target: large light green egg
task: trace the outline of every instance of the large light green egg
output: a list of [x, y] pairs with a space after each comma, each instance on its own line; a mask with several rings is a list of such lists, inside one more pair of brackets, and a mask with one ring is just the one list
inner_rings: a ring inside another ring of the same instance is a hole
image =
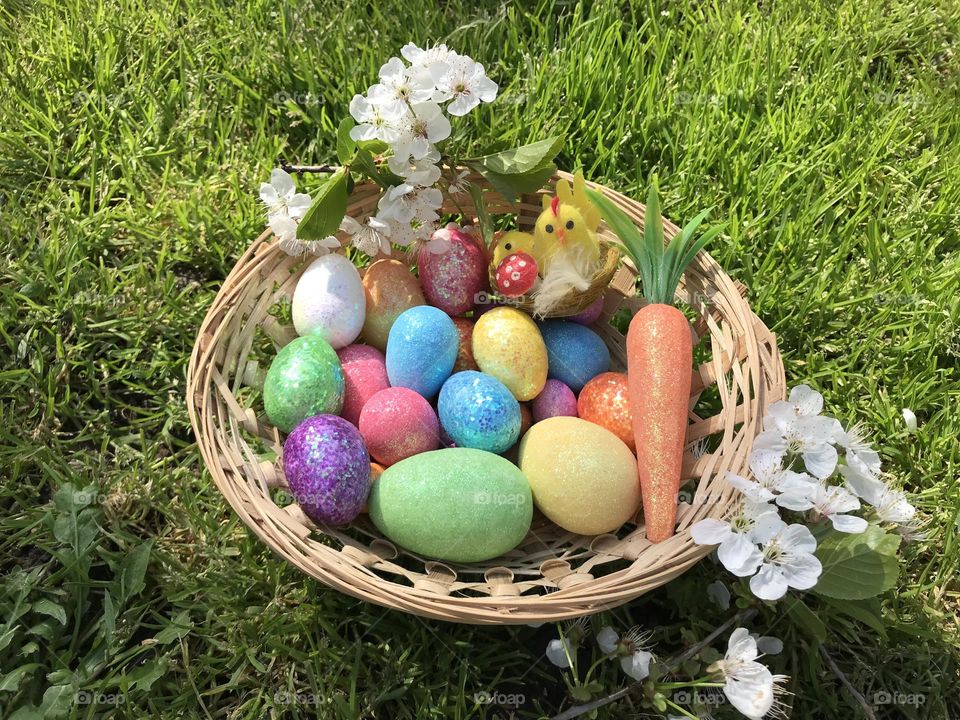
[[398, 545], [419, 555], [455, 562], [478, 562], [500, 556], [519, 544], [528, 533], [532, 517], [532, 498], [528, 483], [518, 468], [507, 460], [490, 452], [466, 448], [452, 448], [417, 454], [389, 467], [372, 486], [368, 502], [370, 518], [385, 536]]
[[265, 381], [263, 393], [265, 411], [270, 421], [283, 432], [289, 432], [304, 419], [321, 414], [339, 414], [343, 404], [345, 382], [339, 358], [330, 344], [317, 333], [295, 339], [281, 349], [271, 364]]

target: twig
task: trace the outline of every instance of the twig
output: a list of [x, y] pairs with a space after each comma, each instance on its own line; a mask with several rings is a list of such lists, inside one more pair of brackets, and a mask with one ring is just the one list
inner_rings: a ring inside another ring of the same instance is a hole
[[876, 715], [872, 707], [861, 692], [855, 688], [827, 651], [822, 644], [819, 649], [821, 654], [826, 661], [831, 670], [860, 705], [869, 720], [876, 720]]
[[[679, 655], [664, 664], [666, 673], [671, 672], [701, 651], [732, 626], [750, 619], [758, 612], [754, 609], [748, 609], [739, 612], [712, 632], [702, 640], [695, 644]], [[616, 701], [629, 694], [632, 689], [641, 685], [643, 681], [637, 681], [607, 696], [591, 702], [570, 707], [565, 711], [555, 716], [552, 720], [570, 720]]]
[[279, 164], [281, 169], [288, 173], [295, 173], [299, 174], [310, 173], [332, 173], [339, 169], [337, 166], [327, 165], [294, 165], [280, 158]]

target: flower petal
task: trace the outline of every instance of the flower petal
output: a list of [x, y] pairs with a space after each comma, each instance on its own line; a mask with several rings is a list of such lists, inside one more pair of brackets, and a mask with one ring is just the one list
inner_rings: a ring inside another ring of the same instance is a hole
[[822, 572], [822, 563], [811, 553], [798, 553], [781, 566], [782, 576], [788, 585], [797, 589], [806, 590], [815, 586]]
[[729, 537], [721, 543], [718, 549], [718, 560], [731, 572], [741, 577], [752, 574], [760, 560], [760, 554], [755, 544], [744, 535], [732, 533]]
[[742, 714], [752, 720], [758, 720], [768, 713], [772, 707], [774, 702], [773, 677], [770, 671], [762, 664], [754, 662], [743, 668], [739, 669], [735, 676], [728, 678], [724, 686], [723, 690], [731, 704]]
[[651, 652], [639, 650], [630, 655], [621, 658], [621, 667], [626, 674], [635, 680], [642, 680], [649, 676], [649, 666], [653, 656]]
[[810, 416], [819, 415], [823, 408], [823, 396], [805, 384], [793, 388], [788, 399], [796, 408], [797, 414], [803, 416]]
[[835, 530], [847, 533], [856, 534], [864, 532], [868, 526], [868, 521], [860, 517], [842, 514], [834, 514], [829, 516]]
[[731, 594], [728, 588], [720, 581], [718, 580], [711, 583], [707, 586], [707, 594], [708, 598], [718, 605], [723, 610], [728, 610], [730, 606]]
[[805, 466], [808, 472], [817, 478], [824, 479], [833, 474], [837, 466], [838, 453], [835, 447], [826, 443], [822, 443], [804, 449], [802, 455]]
[[781, 598], [786, 594], [788, 587], [787, 583], [780, 568], [770, 563], [766, 563], [761, 567], [759, 572], [752, 577], [749, 584], [752, 592], [761, 599], [768, 600], [776, 600]]
[[569, 668], [570, 664], [565, 649], [565, 644], [568, 652], [570, 650], [569, 641], [557, 639], [554, 639], [549, 642], [545, 653], [547, 658], [551, 663], [560, 668]]
[[295, 192], [295, 184], [291, 175], [281, 168], [274, 168], [271, 172], [270, 183], [275, 189], [280, 198], [287, 200], [292, 197]]
[[697, 522], [692, 525], [690, 529], [692, 538], [697, 545], [718, 545], [732, 535], [729, 523], [717, 519], [709, 518]]
[[619, 637], [611, 626], [604, 626], [597, 635], [597, 643], [603, 653], [609, 655], [616, 651]]

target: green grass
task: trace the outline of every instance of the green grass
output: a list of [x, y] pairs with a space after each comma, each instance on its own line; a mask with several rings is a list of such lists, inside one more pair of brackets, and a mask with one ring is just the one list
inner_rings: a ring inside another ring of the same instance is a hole
[[[0, 276], [0, 567], [0, 717], [36, 717], [508, 717], [510, 710], [475, 703], [475, 693], [523, 694], [519, 716], [549, 715], [570, 704], [558, 671], [541, 657], [554, 627], [485, 629], [428, 622], [340, 596], [279, 561], [240, 524], [201, 468], [184, 402], [185, 368], [196, 328], [231, 265], [264, 225], [255, 190], [279, 156], [317, 163], [333, 158], [332, 133], [354, 92], [366, 89], [381, 62], [407, 41], [444, 41], [484, 62], [501, 87], [501, 99], [459, 123], [454, 143], [463, 153], [564, 132], [568, 139], [559, 162], [642, 199], [651, 173], [659, 176], [664, 213], [682, 223], [710, 204], [729, 225], [712, 252], [732, 276], [747, 283], [755, 311], [778, 333], [790, 383], [812, 383], [842, 420], [863, 419], [881, 442], [885, 466], [913, 493], [926, 523], [927, 539], [904, 547], [900, 585], [872, 605], [883, 621], [862, 624], [815, 597], [807, 601], [828, 627], [826, 646], [847, 679], [870, 699], [878, 692], [925, 695], [923, 705], [878, 706], [877, 717], [947, 718], [959, 713], [957, 605], [960, 401], [960, 128], [957, 121], [960, 13], [955, 2], [785, 2], [535, 3], [267, 1], [6, 0], [0, 10]], [[809, 646], [808, 627], [780, 606], [762, 609], [750, 628], [786, 640], [773, 669], [790, 675], [794, 718], [864, 717], [838, 679]], [[707, 561], [675, 582], [606, 616], [605, 622], [651, 626], [663, 654], [672, 653], [730, 617], [704, 599], [705, 584], [729, 576]], [[602, 718], [639, 713], [638, 696], [600, 712]], [[918, 434], [904, 432], [900, 408], [911, 407], [921, 419]], [[605, 692], [623, 685], [610, 663], [600, 675]]]

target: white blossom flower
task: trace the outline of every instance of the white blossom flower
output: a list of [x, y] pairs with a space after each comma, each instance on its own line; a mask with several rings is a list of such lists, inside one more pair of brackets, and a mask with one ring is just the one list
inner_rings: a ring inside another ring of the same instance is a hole
[[490, 103], [497, 97], [498, 85], [487, 77], [483, 65], [465, 56], [458, 56], [448, 61], [446, 71], [437, 83], [437, 92], [435, 96], [438, 101], [450, 100], [447, 110], [452, 116], [463, 116], [483, 102]]
[[746, 498], [736, 515], [727, 521], [710, 518], [699, 521], [691, 526], [691, 534], [695, 543], [702, 545], [717, 545], [718, 558], [729, 571], [741, 578], [753, 574], [763, 558], [756, 545], [770, 541], [785, 525], [774, 507], [766, 503], [758, 503]]
[[447, 187], [447, 191], [450, 196], [454, 197], [468, 193], [469, 184], [468, 179], [470, 172], [469, 170], [462, 170]]
[[828, 518], [837, 531], [851, 533], [863, 533], [869, 525], [865, 519], [844, 514], [860, 508], [860, 502], [852, 492], [844, 487], [829, 485], [823, 482], [797, 484], [778, 496], [776, 502], [782, 507], [796, 511], [812, 510], [820, 516]]
[[731, 594], [729, 590], [722, 581], [717, 580], [711, 583], [707, 587], [707, 594], [708, 598], [718, 605], [723, 610], [727, 610], [730, 606]]
[[764, 419], [764, 430], [754, 440], [754, 450], [768, 450], [777, 454], [782, 458], [789, 453], [801, 455], [807, 472], [821, 479], [831, 476], [836, 469], [838, 454], [833, 444], [836, 433], [837, 421], [832, 418], [820, 416], [819, 412], [822, 407], [822, 396], [804, 385], [800, 385], [791, 391], [790, 400], [773, 403], [768, 409], [768, 414]]
[[434, 95], [435, 82], [429, 71], [425, 68], [416, 66], [408, 68], [400, 58], [393, 57], [381, 67], [379, 73], [380, 82], [370, 87], [367, 94], [371, 101], [378, 104], [397, 102], [414, 104], [430, 101]]
[[[816, 583], [822, 571], [822, 565], [813, 553], [816, 548], [816, 541], [809, 529], [802, 524], [792, 524], [783, 528], [763, 544], [758, 572], [750, 580], [751, 591], [758, 597], [765, 600], [776, 600], [783, 597], [789, 587], [804, 590], [812, 588]], [[757, 568], [744, 566], [744, 575], [752, 574]]]
[[914, 518], [916, 511], [915, 507], [910, 503], [904, 493], [888, 486], [881, 480], [862, 475], [848, 467], [841, 467], [841, 472], [845, 477], [847, 488], [868, 504], [874, 507], [878, 518], [882, 522], [901, 524], [910, 523]]
[[391, 248], [391, 226], [376, 216], [371, 216], [362, 224], [350, 216], [345, 216], [341, 224], [341, 230], [352, 236], [352, 244], [359, 250], [372, 258], [381, 253], [390, 256]]
[[597, 643], [603, 653], [607, 655], [611, 655], [616, 652], [619, 636], [613, 628], [609, 626], [604, 626], [597, 635]]
[[416, 217], [424, 222], [437, 219], [437, 210], [442, 207], [443, 200], [441, 191], [435, 188], [419, 188], [407, 183], [391, 187], [380, 197], [377, 216], [382, 220], [394, 220], [400, 223], [408, 223]]
[[655, 656], [647, 650], [645, 644], [649, 641], [650, 633], [642, 631], [638, 628], [632, 628], [622, 638], [610, 626], [605, 626], [597, 635], [598, 646], [607, 655], [620, 657], [621, 667], [626, 674], [635, 680], [642, 680], [649, 676], [649, 665]]
[[412, 111], [407, 113], [400, 118], [395, 139], [388, 141], [393, 148], [394, 156], [404, 162], [411, 157], [415, 160], [422, 159], [435, 152], [434, 144], [449, 138], [451, 131], [451, 123], [436, 102], [422, 102], [411, 106]]
[[357, 94], [352, 99], [349, 106], [349, 112], [358, 125], [351, 129], [349, 135], [354, 141], [381, 140], [388, 143], [395, 142], [399, 138], [401, 125], [410, 112], [407, 106], [402, 103], [395, 101], [383, 103], [374, 102], [364, 96]]
[[917, 418], [914, 412], [908, 408], [903, 408], [901, 412], [903, 417], [906, 428], [909, 433], [917, 432], [916, 431], [918, 427]]
[[759, 655], [756, 640], [751, 636], [746, 628], [736, 628], [730, 637], [724, 659], [710, 666], [709, 671], [719, 673], [724, 681], [723, 691], [732, 705], [741, 713], [751, 719], [760, 719], [774, 708], [776, 695], [782, 692], [781, 685], [787, 679], [783, 676], [773, 675], [762, 663], [756, 662]]
[[446, 73], [450, 62], [459, 56], [453, 51], [448, 49], [446, 45], [442, 44], [423, 50], [411, 42], [404, 46], [401, 50], [401, 55], [410, 63], [412, 68], [423, 69], [427, 70], [432, 76], [434, 83], [438, 82]]
[[762, 448], [753, 450], [750, 457], [750, 469], [755, 479], [752, 481], [727, 471], [726, 476], [727, 481], [742, 492], [747, 497], [757, 502], [767, 502], [773, 499], [787, 488], [806, 483], [813, 483], [813, 478], [805, 473], [799, 473], [783, 468], [784, 456], [778, 452]]
[[574, 650], [569, 640], [565, 638], [563, 640], [559, 639], [554, 639], [549, 642], [545, 653], [547, 658], [551, 663], [560, 668], [570, 668], [570, 662], [569, 658], [573, 656]]
[[267, 208], [269, 215], [286, 215], [295, 220], [302, 218], [306, 213], [312, 202], [310, 196], [305, 193], [296, 193], [296, 188], [292, 176], [281, 168], [274, 168], [271, 172], [269, 183], [262, 183], [259, 190], [260, 198]]
[[874, 477], [878, 477], [881, 469], [881, 464], [879, 455], [866, 440], [866, 435], [864, 427], [858, 423], [851, 426], [848, 430], [844, 430], [838, 421], [836, 425], [834, 442], [845, 449], [847, 464], [853, 467], [863, 474]]
[[418, 186], [430, 186], [437, 182], [442, 174], [438, 164], [441, 158], [440, 154], [435, 148], [431, 148], [429, 152], [422, 158], [414, 159], [409, 156], [391, 156], [387, 162], [389, 169], [394, 173], [405, 179], [407, 184]]

